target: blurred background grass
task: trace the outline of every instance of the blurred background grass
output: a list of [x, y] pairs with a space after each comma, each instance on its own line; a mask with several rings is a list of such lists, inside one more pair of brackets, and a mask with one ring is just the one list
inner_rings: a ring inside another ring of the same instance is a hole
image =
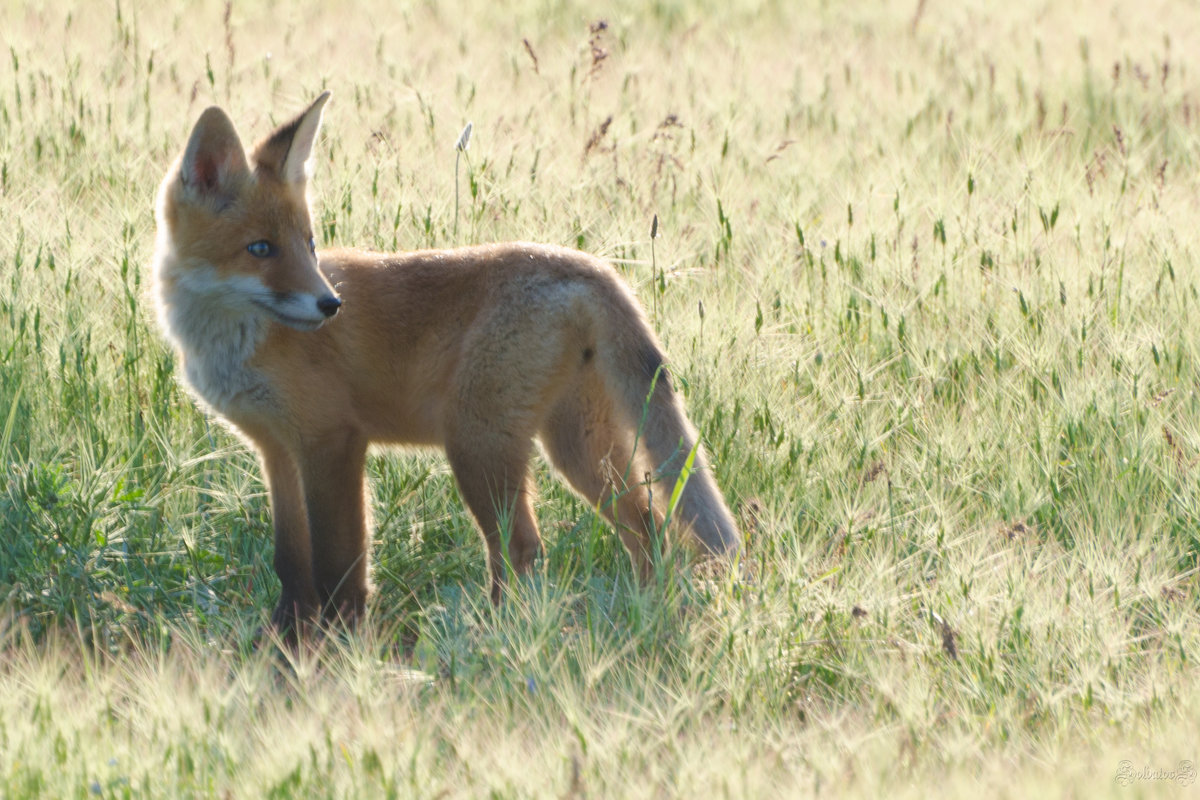
[[[906, 794], [1083, 795], [1162, 790], [1164, 782], [1117, 783], [1119, 761], [1166, 770], [1195, 757], [1198, 559], [1197, 239], [1200, 18], [1171, 3], [735, 3], [522, 3], [507, 7], [452, 3], [114, 5], [4, 4], [0, 17], [0, 375], [0, 593], [8, 622], [0, 639], [0, 794], [462, 795]], [[285, 666], [250, 644], [274, 598], [269, 512], [256, 461], [243, 445], [195, 409], [158, 334], [147, 289], [155, 188], [204, 106], [221, 104], [251, 140], [329, 88], [334, 91], [314, 164], [313, 215], [321, 243], [395, 249], [524, 238], [589, 249], [616, 262], [654, 317], [725, 491], [747, 531], [747, 580], [734, 586], [682, 573], [639, 592], [615, 536], [541, 467], [539, 515], [548, 549], [536, 577], [496, 613], [483, 603], [483, 550], [439, 455], [383, 453], [372, 459], [377, 593], [368, 630], [314, 661]], [[454, 142], [468, 120], [475, 129], [458, 177], [461, 199], [456, 233]]]

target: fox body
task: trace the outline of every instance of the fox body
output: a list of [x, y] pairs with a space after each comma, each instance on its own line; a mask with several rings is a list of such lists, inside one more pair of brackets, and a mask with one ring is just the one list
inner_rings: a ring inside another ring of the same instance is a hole
[[517, 575], [528, 570], [540, 544], [526, 472], [535, 439], [570, 485], [612, 522], [642, 577], [651, 571], [652, 536], [662, 529], [663, 511], [636, 477], [652, 469], [665, 484], [656, 496], [669, 498], [690, 454], [695, 454], [674, 515], [708, 553], [732, 558], [740, 547], [739, 535], [666, 373], [662, 350], [632, 293], [607, 262], [564, 248], [518, 243], [390, 254], [343, 250], [315, 252], [306, 195], [307, 164], [328, 93], [246, 153], [228, 117], [214, 106], [200, 116], [181, 159], [169, 170], [158, 195], [154, 280], [161, 325], [181, 355], [186, 380], [196, 395], [247, 439], [261, 456], [273, 512], [276, 569], [283, 588], [272, 622], [284, 630], [322, 616], [354, 618], [363, 611], [369, 588], [365, 459], [370, 443], [430, 445], [444, 447], [460, 492], [486, 538], [494, 600], [501, 592], [509, 565]]

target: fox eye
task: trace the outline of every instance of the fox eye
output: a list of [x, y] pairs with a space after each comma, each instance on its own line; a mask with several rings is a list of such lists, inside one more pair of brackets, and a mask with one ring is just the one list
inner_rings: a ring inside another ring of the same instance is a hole
[[275, 249], [271, 243], [265, 240], [258, 240], [248, 245], [247, 250], [250, 254], [258, 258], [265, 258], [274, 254]]
[[311, 253], [315, 255], [316, 252], [315, 239], [316, 238], [310, 237], [308, 244]]

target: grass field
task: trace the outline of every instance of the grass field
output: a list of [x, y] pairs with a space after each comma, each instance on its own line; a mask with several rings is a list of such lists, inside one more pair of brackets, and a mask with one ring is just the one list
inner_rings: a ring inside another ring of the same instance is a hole
[[[1200, 747], [1200, 334], [1200, 16], [1177, 2], [675, 2], [613, 4], [369, 2], [350, 12], [331, 3], [28, 4], [0, 2], [0, 533], [0, 797], [873, 797], [1188, 796]], [[203, 107], [222, 104], [250, 140], [301, 109], [325, 87], [334, 91], [317, 151], [312, 196], [319, 243], [398, 249], [523, 238], [566, 244], [610, 257], [649, 308], [748, 543], [740, 581], [671, 568], [640, 590], [616, 537], [539, 465], [544, 559], [499, 609], [487, 604], [483, 548], [439, 455], [383, 452], [372, 459], [376, 593], [365, 629], [290, 660], [255, 641], [276, 596], [268, 505], [254, 455], [193, 405], [158, 330], [148, 290], [155, 188]], [[475, 133], [456, 174], [454, 141], [469, 120]]]

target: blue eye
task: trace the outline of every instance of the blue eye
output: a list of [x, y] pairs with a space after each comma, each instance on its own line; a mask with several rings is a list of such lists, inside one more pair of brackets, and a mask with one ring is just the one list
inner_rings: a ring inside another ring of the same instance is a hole
[[311, 253], [315, 255], [316, 251], [315, 238], [310, 237], [309, 242], [309, 248]]
[[275, 249], [271, 243], [265, 240], [258, 240], [248, 245], [247, 250], [250, 254], [258, 258], [266, 258], [271, 256], [275, 253]]

